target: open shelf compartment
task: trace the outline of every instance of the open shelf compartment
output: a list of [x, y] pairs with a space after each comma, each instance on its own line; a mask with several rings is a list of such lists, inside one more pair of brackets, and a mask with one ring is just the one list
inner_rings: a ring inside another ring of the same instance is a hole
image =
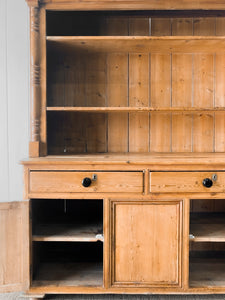
[[190, 247], [189, 261], [190, 265], [189, 272], [189, 284], [191, 288], [206, 287], [225, 287], [225, 199], [195, 199], [191, 201], [190, 206], [191, 210], [190, 215]]
[[103, 200], [97, 200], [42, 200], [32, 200], [32, 210], [33, 228], [32, 237], [33, 241], [72, 242], [89, 242], [104, 241], [103, 230]]
[[80, 242], [75, 243], [63, 242], [60, 243], [56, 242], [33, 242], [33, 270], [32, 287], [45, 286], [103, 286], [103, 243], [99, 242], [94, 243]]
[[[138, 10], [102, 11], [53, 11], [49, 10], [46, 15], [47, 31], [47, 36], [119, 36], [117, 35], [126, 36], [142, 35], [151, 36], [160, 36], [171, 35], [175, 36], [182, 32], [182, 35], [197, 35], [201, 21], [207, 16], [211, 22], [217, 21], [215, 26], [217, 35], [222, 35], [220, 31], [221, 19], [225, 16], [224, 11], [197, 10], [193, 11], [172, 11], [174, 10], [166, 11], [149, 11]], [[209, 35], [207, 31], [204, 34]]]

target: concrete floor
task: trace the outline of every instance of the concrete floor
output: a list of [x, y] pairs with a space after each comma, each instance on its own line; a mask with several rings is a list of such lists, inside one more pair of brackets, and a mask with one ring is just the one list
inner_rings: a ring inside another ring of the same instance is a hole
[[[212, 300], [221, 300], [225, 300], [225, 295], [201, 295], [203, 296], [193, 295], [182, 296], [180, 295], [168, 295], [170, 296], [158, 295], [153, 296], [151, 295], [98, 295], [60, 295], [58, 296], [54, 295], [50, 295], [45, 298], [47, 300]], [[9, 294], [0, 294], [0, 300], [21, 300], [26, 299], [28, 298], [23, 298], [21, 293], [13, 293]]]

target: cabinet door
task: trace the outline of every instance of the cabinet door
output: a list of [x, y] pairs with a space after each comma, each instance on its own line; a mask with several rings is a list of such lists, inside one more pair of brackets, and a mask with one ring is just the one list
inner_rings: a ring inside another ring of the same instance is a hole
[[111, 201], [111, 228], [112, 232], [111, 255], [111, 284], [114, 286], [181, 286], [181, 249], [182, 219], [182, 201], [132, 201], [117, 201]]
[[19, 291], [24, 289], [28, 286], [29, 270], [29, 202], [12, 202], [8, 203], [0, 203], [0, 293], [5, 292], [10, 292]]

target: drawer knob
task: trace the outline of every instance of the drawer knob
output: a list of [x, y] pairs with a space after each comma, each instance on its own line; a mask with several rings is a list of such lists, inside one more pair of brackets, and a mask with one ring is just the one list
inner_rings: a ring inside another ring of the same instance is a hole
[[203, 186], [207, 187], [205, 188], [209, 188], [213, 185], [213, 181], [209, 178], [205, 178], [205, 180], [204, 178], [202, 184], [203, 182]]
[[92, 182], [91, 178], [87, 177], [85, 177], [82, 181], [82, 185], [85, 187], [89, 187], [90, 186]]

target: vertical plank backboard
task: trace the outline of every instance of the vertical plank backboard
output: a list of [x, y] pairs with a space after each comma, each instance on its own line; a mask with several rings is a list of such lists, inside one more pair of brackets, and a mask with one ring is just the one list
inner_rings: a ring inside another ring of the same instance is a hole
[[[218, 107], [224, 107], [225, 105], [225, 54], [216, 54], [215, 59], [215, 106]], [[224, 112], [216, 112], [215, 115], [215, 152], [224, 152], [225, 150], [225, 116]]]
[[9, 161], [8, 152], [8, 115], [7, 92], [7, 75], [6, 77], [7, 71], [7, 50], [6, 43], [7, 39], [6, 30], [6, 6], [7, 0], [2, 0], [0, 3], [0, 34], [1, 38], [0, 47], [0, 95], [1, 102], [0, 117], [1, 122], [0, 131], [1, 140], [0, 145], [0, 160], [1, 170], [0, 174], [1, 190], [1, 196], [0, 201], [9, 201], [9, 180], [8, 159]]
[[[172, 106], [177, 107], [192, 107], [192, 54], [173, 54], [172, 57]], [[192, 152], [192, 115], [183, 113], [173, 113], [172, 118], [172, 152]]]
[[64, 64], [65, 64], [63, 77], [64, 75], [64, 98], [65, 103], [63, 103], [63, 105], [68, 106], [86, 106], [85, 91], [85, 65], [86, 59], [88, 62], [88, 58], [86, 56], [79, 53], [75, 53], [74, 56], [66, 56], [65, 59]]
[[[171, 107], [171, 54], [151, 54], [151, 107]], [[150, 135], [150, 148], [151, 152], [171, 152], [171, 113], [152, 113], [151, 115], [150, 126], [151, 130]]]
[[151, 21], [151, 35], [154, 36], [170, 36], [171, 34], [171, 19], [169, 18], [152, 18]]
[[[200, 107], [213, 107], [214, 103], [214, 54], [194, 54], [193, 61], [193, 106]], [[193, 122], [193, 152], [214, 152], [214, 113], [205, 113], [203, 114], [195, 114]], [[215, 18], [195, 18], [193, 31], [194, 35], [215, 35]]]
[[[172, 106], [177, 107], [192, 107], [192, 54], [173, 54], [172, 57]], [[175, 112], [172, 116], [172, 152], [192, 152], [192, 115], [183, 113], [184, 114], [175, 114]], [[174, 18], [172, 21], [172, 35], [192, 35], [193, 29], [193, 18]]]
[[211, 17], [205, 17], [203, 18], [194, 18], [193, 23], [193, 31], [194, 35], [205, 36], [214, 36], [215, 34], [215, 28], [216, 24], [215, 22], [215, 18]]
[[146, 36], [150, 35], [150, 18], [145, 17], [141, 18], [130, 17], [129, 20], [129, 35], [132, 36]]
[[[129, 106], [136, 106], [143, 107], [141, 106], [149, 107], [149, 72], [150, 74], [149, 65], [149, 54], [143, 54], [133, 53], [129, 55]], [[149, 152], [149, 113], [129, 113], [129, 152]], [[129, 23], [129, 35], [149, 35], [149, 18], [130, 18]]]
[[[86, 75], [85, 83], [86, 83], [85, 93], [87, 106], [94, 107], [102, 107], [106, 105], [106, 57], [106, 53], [95, 53], [90, 55], [85, 65]], [[85, 114], [87, 125], [86, 137], [87, 139], [87, 153], [103, 152], [107, 152], [107, 137], [106, 133], [107, 129], [107, 118], [106, 114]]]
[[193, 34], [193, 18], [173, 18], [171, 22], [172, 22], [171, 27], [171, 32], [173, 36], [192, 36]]
[[[149, 105], [149, 54], [133, 54], [133, 53], [129, 55], [129, 104], [132, 108], [136, 106], [140, 107], [144, 106], [145, 107]], [[149, 113], [129, 113], [129, 152], [149, 152]]]
[[[107, 106], [128, 106], [128, 54], [124, 53], [108, 53], [107, 58]], [[128, 113], [109, 113], [108, 118], [108, 152], [128, 152]], [[119, 19], [109, 18], [107, 21], [107, 34], [129, 35], [128, 25], [129, 22], [127, 16]]]
[[[171, 106], [171, 58], [170, 54], [151, 54], [151, 58], [150, 87], [150, 106], [155, 107]], [[151, 113], [150, 126], [150, 152], [171, 152], [171, 114], [165, 113]], [[172, 23], [171, 18], [151, 18], [151, 36], [170, 36], [172, 33]]]
[[[225, 54], [216, 54], [215, 57], [215, 106], [218, 107], [224, 107], [225, 105]], [[215, 152], [225, 152], [225, 115], [222, 111], [221, 113], [215, 113]], [[225, 17], [220, 17], [222, 18], [216, 18], [216, 35], [223, 36], [225, 35]]]
[[[193, 63], [194, 67], [194, 83], [193, 102], [195, 107], [213, 107], [214, 95], [214, 58], [214, 54], [194, 54], [194, 59]], [[193, 152], [214, 152], [214, 113], [203, 113], [201, 114], [194, 114], [193, 129]]]
[[[128, 106], [128, 55], [126, 54], [112, 53], [114, 54], [108, 54], [107, 59], [107, 100], [108, 106]], [[117, 113], [109, 113], [108, 118], [108, 152], [128, 152], [128, 113]]]
[[26, 2], [7, 0], [7, 80], [8, 118], [8, 147], [9, 159], [9, 198], [11, 201], [22, 200], [23, 184], [23, 176], [22, 167], [18, 162], [25, 157], [28, 157], [29, 127], [28, 129], [29, 119], [28, 103], [29, 95], [29, 83], [28, 79], [29, 63], [29, 50], [28, 13], [28, 8]]

